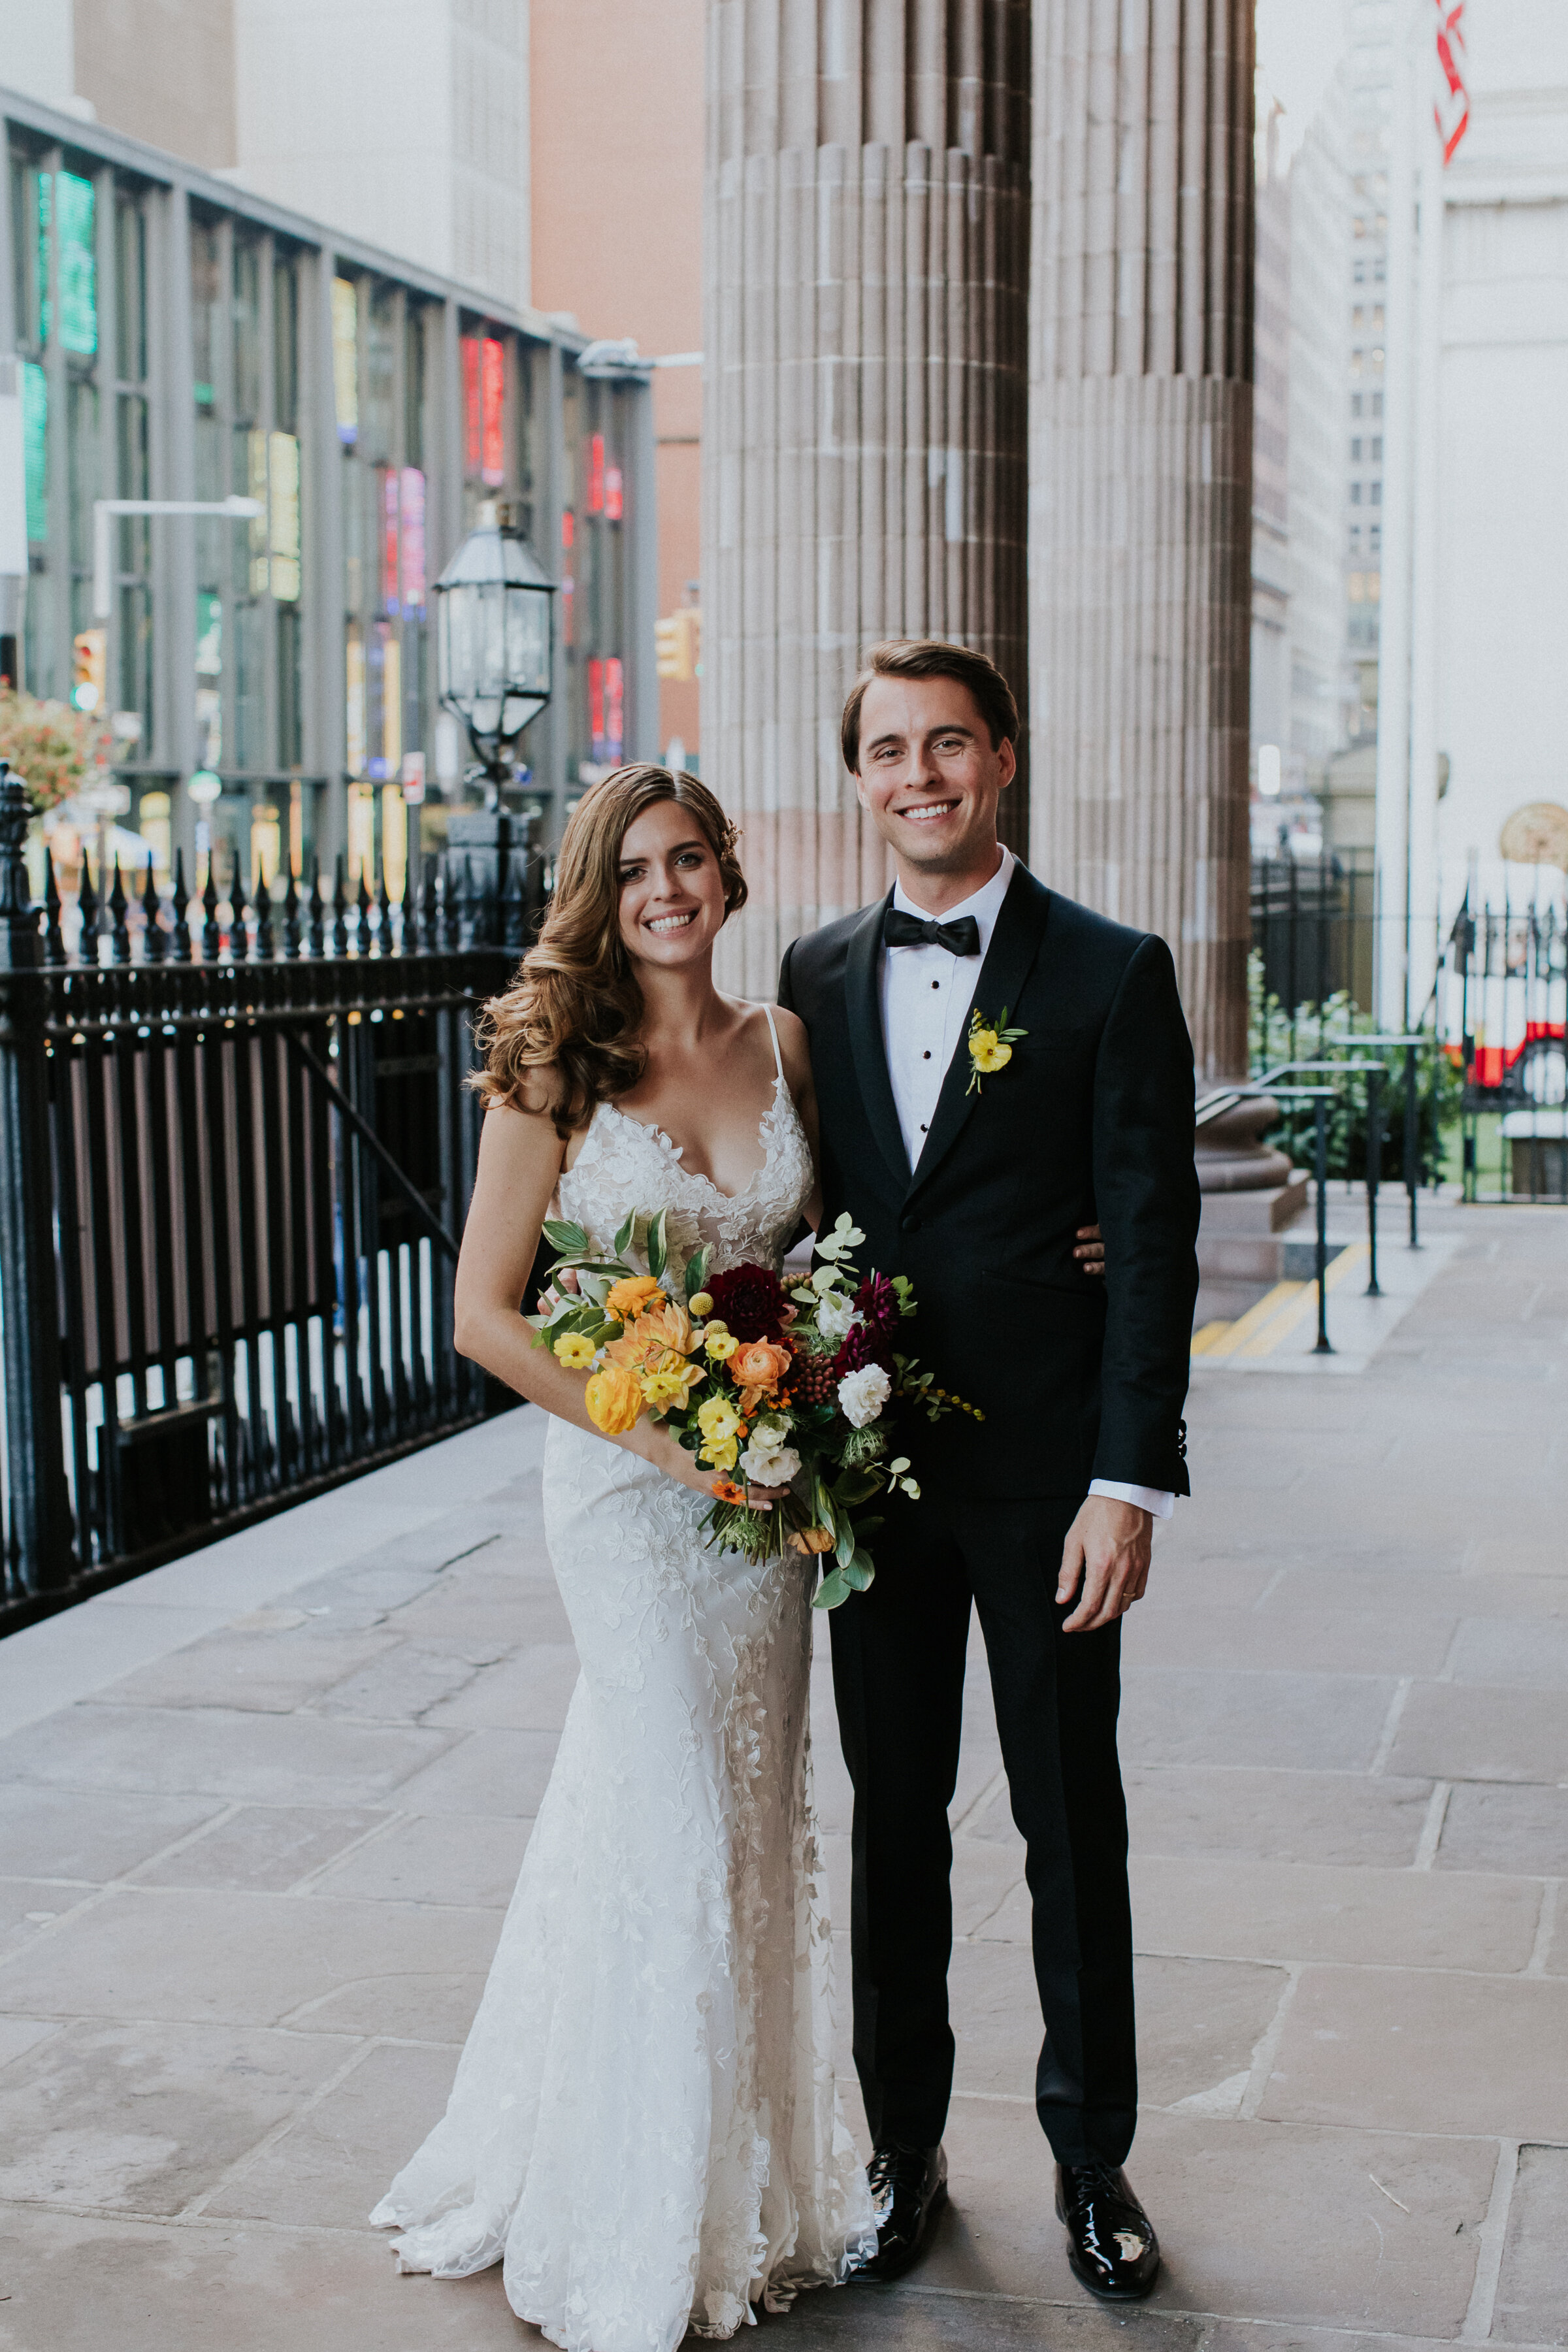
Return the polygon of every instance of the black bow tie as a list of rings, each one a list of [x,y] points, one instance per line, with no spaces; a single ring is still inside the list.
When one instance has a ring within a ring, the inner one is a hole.
[[[889,907],[884,918],[883,942],[889,948],[937,945],[956,956],[975,956],[980,951],[980,932],[977,919],[970,915],[947,922],[921,919],[895,907]]]

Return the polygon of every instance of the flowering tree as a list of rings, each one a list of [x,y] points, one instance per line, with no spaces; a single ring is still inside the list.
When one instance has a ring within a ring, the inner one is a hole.
[[[92,770],[109,765],[111,740],[107,725],[61,701],[39,698],[7,689],[0,693],[0,752],[26,787],[35,810],[41,813],[77,794]]]

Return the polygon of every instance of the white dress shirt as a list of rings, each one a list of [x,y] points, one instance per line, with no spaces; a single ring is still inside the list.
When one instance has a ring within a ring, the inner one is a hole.
[[[910,1169],[918,1164],[950,1063],[963,1045],[974,989],[1017,861],[1004,845],[995,874],[978,892],[942,914],[943,923],[973,916],[979,931],[978,952],[971,957],[958,957],[939,945],[923,944],[881,950],[880,1001],[884,1045],[895,1106]],[[1094,1479],[1089,1492],[1134,1504],[1163,1518],[1173,1516],[1174,1497],[1169,1493],[1116,1481]],[[930,919],[929,911],[918,906],[899,884],[891,903],[920,919]]]

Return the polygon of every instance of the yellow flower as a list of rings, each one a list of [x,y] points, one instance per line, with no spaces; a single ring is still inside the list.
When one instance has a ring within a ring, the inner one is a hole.
[[[588,1380],[584,1393],[585,1407],[594,1424],[606,1434],[622,1433],[633,1428],[643,1412],[644,1399],[639,1382],[633,1371],[620,1365],[606,1365]]]
[[[975,1067],[986,1075],[1002,1069],[1012,1058],[1013,1046],[1000,1041],[994,1029],[977,1029],[972,1033],[969,1041],[969,1050]]]
[[[740,1449],[738,1440],[734,1435],[721,1441],[710,1440],[701,1450],[700,1458],[721,1471],[732,1470],[737,1465]]]
[[[734,1355],[741,1344],[729,1331],[710,1326],[705,1341],[707,1353],[713,1361],[722,1363]]]
[[[671,1356],[659,1367],[647,1370],[641,1375],[642,1392],[648,1404],[660,1410],[683,1403],[695,1387],[707,1377],[700,1366],[685,1362],[678,1357]]]
[[[712,1296],[705,1291],[700,1291],[692,1297],[689,1302],[689,1311],[694,1317],[701,1318],[710,1315],[713,1305]]]
[[[553,1341],[552,1353],[567,1370],[584,1370],[591,1366],[596,1350],[594,1342],[584,1333],[567,1332]]]
[[[708,1444],[722,1444],[738,1434],[742,1425],[741,1417],[731,1402],[721,1394],[708,1399],[698,1410],[697,1421]]]

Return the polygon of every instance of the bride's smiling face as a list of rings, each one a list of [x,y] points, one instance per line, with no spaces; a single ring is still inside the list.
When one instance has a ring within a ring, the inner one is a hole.
[[[637,961],[669,970],[685,968],[708,954],[725,919],[724,888],[717,857],[689,810],[670,800],[647,807],[626,830],[619,856],[619,915],[621,936],[628,954]]]

